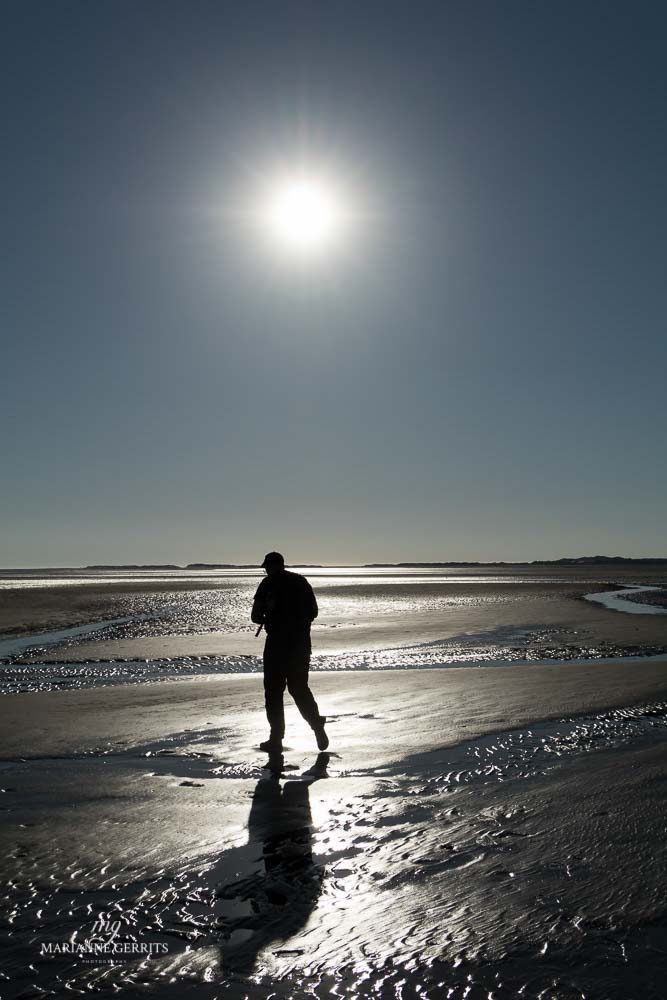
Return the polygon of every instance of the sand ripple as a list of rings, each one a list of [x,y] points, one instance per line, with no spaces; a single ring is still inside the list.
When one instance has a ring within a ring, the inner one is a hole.
[[[331,996],[461,998],[614,998],[657,995],[655,985],[667,970],[667,931],[663,827],[664,771],[655,763],[667,737],[667,704],[662,702],[497,733],[374,769],[347,768],[344,759],[328,754],[290,771],[280,759],[263,771],[242,754],[217,755],[222,734],[193,732],[156,744],[113,751],[103,747],[79,759],[21,762],[2,771],[7,797],[23,785],[63,784],[82,818],[95,806],[96,825],[81,823],[91,837],[74,852],[64,818],[46,832],[25,812],[22,835],[7,854],[2,923],[14,946],[4,996],[33,985],[46,990],[140,992],[211,997]],[[119,942],[166,946],[167,953],[114,965],[38,957],[40,941],[83,941],[100,912],[120,921]],[[146,789],[160,789],[150,824],[146,825]],[[222,796],[227,810],[224,829],[218,831]]]

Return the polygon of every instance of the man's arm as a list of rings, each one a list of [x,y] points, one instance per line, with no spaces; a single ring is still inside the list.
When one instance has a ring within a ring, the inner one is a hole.
[[[262,583],[260,584],[255,594],[251,614],[251,621],[257,625],[262,625],[264,622],[266,614],[266,604],[264,596]]]
[[[308,593],[307,596],[308,617],[311,622],[318,616],[318,605],[311,585],[307,582]]]

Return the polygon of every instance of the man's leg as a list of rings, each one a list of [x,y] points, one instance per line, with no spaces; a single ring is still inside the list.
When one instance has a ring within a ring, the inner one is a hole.
[[[309,652],[298,650],[291,653],[288,660],[287,675],[287,687],[301,714],[318,736],[318,747],[320,743],[320,735],[324,728],[324,720],[319,711],[318,705],[308,685],[309,663]]]
[[[270,728],[270,740],[277,743],[281,743],[284,737],[285,727],[283,697],[286,685],[285,658],[279,651],[265,648],[263,661],[264,665],[264,684],[266,713]]]

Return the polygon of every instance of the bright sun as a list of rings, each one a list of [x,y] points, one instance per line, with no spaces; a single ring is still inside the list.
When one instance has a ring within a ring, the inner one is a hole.
[[[305,177],[296,177],[277,184],[269,194],[263,215],[272,240],[281,247],[294,253],[305,255],[318,254],[334,246],[343,228],[344,216],[341,200],[333,188],[324,181]]]

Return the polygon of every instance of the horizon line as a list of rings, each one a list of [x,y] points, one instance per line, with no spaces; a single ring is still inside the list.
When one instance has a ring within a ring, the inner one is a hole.
[[[411,560],[391,561],[318,563],[301,561],[286,563],[286,566],[315,569],[338,568],[420,568],[492,566],[516,566],[562,564],[587,565],[617,562],[666,563],[666,556],[616,556],[595,555],[536,559],[452,560]],[[60,570],[75,571],[135,570],[262,569],[257,562],[193,562],[187,564],[165,563],[99,563],[83,565],[13,566],[0,566],[0,573],[50,571]]]

